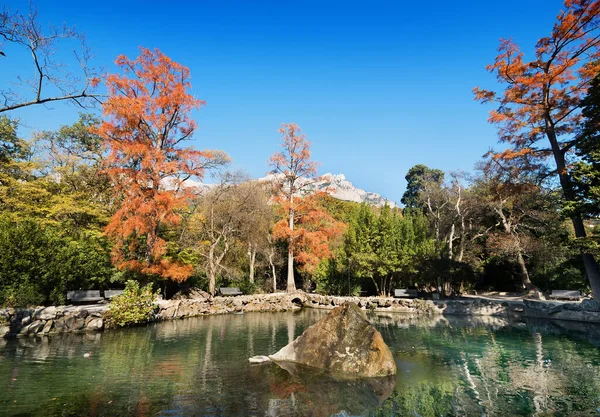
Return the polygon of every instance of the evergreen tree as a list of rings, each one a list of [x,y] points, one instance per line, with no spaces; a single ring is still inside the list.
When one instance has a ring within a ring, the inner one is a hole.
[[[405,177],[407,184],[406,190],[403,195],[401,202],[403,204],[408,208],[416,208],[421,207],[421,202],[419,196],[420,193],[423,189],[425,182],[432,181],[441,185],[444,179],[444,172],[438,169],[432,169],[422,164],[417,164],[410,169]]]

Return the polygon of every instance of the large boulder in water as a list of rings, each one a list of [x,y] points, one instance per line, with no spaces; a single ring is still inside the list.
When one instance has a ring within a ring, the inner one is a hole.
[[[364,312],[355,304],[347,302],[340,306],[335,308],[324,318],[307,329],[295,340],[270,357],[274,362],[289,362],[326,370],[335,376],[360,377],[382,377],[396,374],[396,366],[392,354],[379,332],[367,319]]]

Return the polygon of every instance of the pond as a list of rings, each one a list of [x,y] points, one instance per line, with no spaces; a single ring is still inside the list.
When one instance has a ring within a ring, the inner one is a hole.
[[[351,416],[517,416],[540,415],[589,416],[600,415],[600,328],[573,323],[546,322],[508,323],[500,319],[447,317],[422,318],[397,314],[372,318],[394,354],[399,374],[390,380],[356,381],[334,381],[307,371],[289,373],[273,364],[248,365],[249,356],[274,353],[326,313],[322,311],[306,309],[296,313],[260,313],[194,318],[95,334],[68,334],[32,339],[0,341],[0,416]]]

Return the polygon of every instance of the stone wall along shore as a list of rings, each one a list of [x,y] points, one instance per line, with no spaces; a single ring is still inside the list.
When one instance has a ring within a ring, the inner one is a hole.
[[[577,321],[589,323],[600,323],[600,303],[590,300],[585,300],[581,303],[566,303],[531,301],[511,301],[480,299],[443,300],[437,301],[414,299],[398,299],[386,297],[346,297],[328,296],[298,292],[289,294],[281,293],[210,298],[207,294],[197,291],[190,297],[178,297],[179,299],[156,301],[159,307],[154,321],[172,320],[198,316],[228,314],[240,314],[246,312],[281,312],[297,310],[303,307],[318,309],[332,309],[348,301],[356,303],[360,308],[379,314],[390,313],[407,313],[415,315],[444,316],[459,315],[513,318],[529,317]],[[105,303],[95,305],[46,307],[23,309],[0,309],[0,337],[20,337],[70,332],[100,331],[104,329],[103,313],[109,308]]]
[[[42,334],[42,335],[55,333],[89,331],[96,331],[104,329],[104,321],[102,317],[103,312],[107,309],[107,305],[90,305],[86,306],[56,306],[21,309],[17,309],[9,308],[0,310],[0,337],[13,336],[21,337]]]
[[[19,309],[8,308],[0,310],[0,337],[20,337],[71,332],[100,331],[104,329],[103,313],[108,309],[108,304],[94,304],[94,305],[46,307]],[[277,293],[271,294],[230,297],[205,297],[171,300],[158,300],[158,311],[153,321],[172,320],[198,316],[250,312],[282,312],[300,309],[304,298],[295,294]]]

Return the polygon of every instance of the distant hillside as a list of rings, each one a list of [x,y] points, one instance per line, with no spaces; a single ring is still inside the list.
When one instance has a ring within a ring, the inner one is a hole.
[[[379,193],[369,192],[356,187],[342,174],[334,174],[328,173],[321,176],[319,181],[314,184],[315,188],[320,191],[325,191],[333,197],[341,200],[361,203],[365,202],[378,207],[384,206],[386,203],[391,207],[397,207],[396,203],[383,197]],[[209,189],[216,184],[210,184],[189,180],[185,183],[189,186],[198,188],[202,190]],[[273,180],[275,176],[270,174],[257,180],[261,182],[268,182]]]

